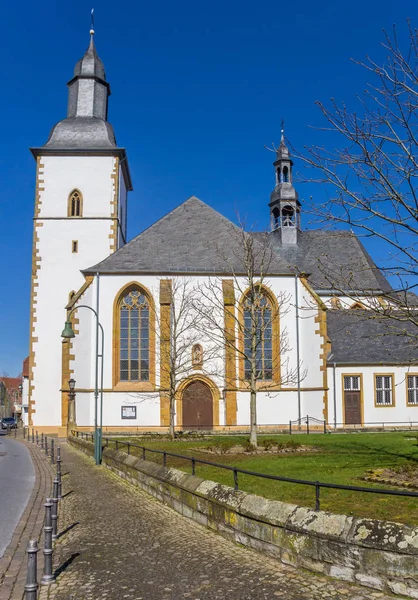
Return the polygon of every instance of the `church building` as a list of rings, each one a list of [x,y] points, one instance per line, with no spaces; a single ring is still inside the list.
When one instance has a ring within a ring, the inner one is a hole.
[[[191,197],[133,239],[127,240],[127,203],[132,184],[126,150],[118,146],[107,115],[110,87],[91,32],[90,44],[68,84],[67,117],[54,126],[45,145],[30,149],[37,163],[30,308],[29,425],[41,432],[65,435],[69,422],[90,431],[99,422],[106,431],[167,431],[171,418],[177,430],[247,430],[250,422],[250,376],[254,363],[256,371],[257,422],[261,428],[274,430],[306,416],[330,428],[388,423],[404,425],[418,420],[418,359],[407,324],[386,318],[387,306],[396,311],[396,295],[357,237],[349,231],[303,230],[301,207],[293,181],[293,163],[283,135],[276,152],[270,202],[266,198],[266,220],[270,217],[269,232],[246,232],[196,197]],[[187,316],[179,327],[183,307],[187,306]],[[248,334],[256,318],[255,337]],[[70,392],[69,380],[75,381],[75,390]],[[173,354],[180,358],[173,369]]]

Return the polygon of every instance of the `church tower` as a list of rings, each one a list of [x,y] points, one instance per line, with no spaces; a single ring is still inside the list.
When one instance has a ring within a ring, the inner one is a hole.
[[[275,187],[270,197],[270,217],[271,231],[277,232],[281,237],[281,241],[283,245],[288,245],[297,244],[298,240],[298,234],[300,230],[300,204],[297,193],[292,183],[292,171],[293,163],[290,157],[289,151],[284,140],[284,132],[282,129],[281,141],[276,153],[276,159],[274,163],[276,182]]]
[[[81,60],[76,64],[73,77],[68,83],[68,98],[67,117],[54,126],[45,145],[30,149],[37,163],[35,199],[30,319],[29,423],[42,431],[56,432],[65,426],[66,417],[61,411],[61,333],[66,316],[66,306],[72,293],[80,289],[85,280],[81,271],[107,257],[126,242],[127,193],[132,187],[125,149],[117,146],[113,129],[107,119],[110,90],[103,64],[98,56],[94,42],[94,31],[90,30],[90,45]]]

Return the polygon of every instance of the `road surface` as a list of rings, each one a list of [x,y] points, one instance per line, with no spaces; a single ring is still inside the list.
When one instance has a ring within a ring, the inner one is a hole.
[[[35,481],[35,474],[32,462],[28,451],[24,445],[16,441],[12,438],[4,434],[0,434],[0,559],[3,555],[5,550],[9,544],[15,528],[26,506]]]

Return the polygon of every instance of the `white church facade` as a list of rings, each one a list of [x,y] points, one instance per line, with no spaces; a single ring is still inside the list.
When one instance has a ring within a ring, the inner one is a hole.
[[[29,373],[29,426],[46,433],[66,434],[69,418],[80,428],[92,429],[97,418],[107,431],[166,431],[170,423],[170,386],[176,385],[173,419],[177,430],[245,430],[250,424],[250,354],[257,354],[257,420],[261,428],[279,428],[307,415],[331,427],[418,423],[418,360],[413,336],[399,334],[410,326],[376,316],[376,306],[387,306],[391,296],[391,287],[353,233],[301,229],[301,206],[292,181],[292,162],[283,137],[274,162],[276,181],[270,200],[270,232],[246,234],[257,261],[268,252],[268,261],[255,267],[256,287],[250,280],[241,230],[198,198],[193,196],[132,240],[127,242],[127,198],[132,186],[126,151],[117,145],[107,117],[110,88],[92,36],[88,50],[76,66],[69,87],[67,117],[55,125],[45,146],[31,149],[37,163],[31,298]],[[261,324],[256,349],[245,328],[250,314],[251,289],[257,289],[257,318]],[[182,333],[176,320],[186,295],[188,313]],[[75,379],[75,405],[69,405],[69,379]],[[66,320],[74,332],[74,337],[60,338]],[[175,347],[181,355],[174,374],[171,361]]]

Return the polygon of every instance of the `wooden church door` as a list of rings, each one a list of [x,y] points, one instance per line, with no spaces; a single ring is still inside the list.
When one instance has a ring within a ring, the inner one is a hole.
[[[348,375],[344,377],[344,398],[345,416],[344,420],[346,425],[353,424],[361,424],[361,377],[358,375]]]
[[[194,429],[212,429],[213,425],[213,400],[211,391],[208,385],[201,381],[193,381],[185,388],[183,395],[183,428]]]

